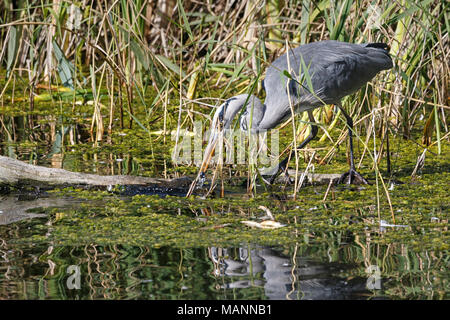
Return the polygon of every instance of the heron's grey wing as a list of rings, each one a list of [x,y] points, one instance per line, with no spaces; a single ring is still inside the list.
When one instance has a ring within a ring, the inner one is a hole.
[[[326,103],[336,103],[345,96],[354,92],[375,76],[378,72],[392,67],[392,61],[383,44],[356,44],[334,41],[323,41],[303,45],[290,51],[289,55],[284,55],[277,59],[267,71],[265,82],[267,107],[281,103],[289,105],[288,90],[292,101],[301,105],[317,106]],[[283,75],[284,70],[289,70],[292,77],[297,79],[293,82]],[[309,87],[305,71],[309,76],[313,88]]]
[[[322,52],[327,47],[322,44],[325,42],[319,42],[303,45],[289,51],[289,54],[285,54],[276,59],[267,70],[264,85],[266,92],[266,114],[260,126],[268,128],[272,127],[290,117],[292,113],[291,108],[291,104],[297,113],[322,104],[315,96],[322,87],[322,77],[324,65],[331,63],[332,59],[324,53],[322,59],[315,59],[316,54]],[[313,85],[311,89],[308,84],[307,77],[304,76],[307,71]],[[285,72],[290,73],[290,78],[286,77]],[[315,92],[312,95],[311,91]]]
[[[327,80],[320,83],[324,83],[322,96],[327,103],[335,103],[339,101],[344,97],[355,92],[373,78],[381,71],[392,68],[392,60],[386,50],[376,47],[367,47],[361,44],[360,47],[351,47],[355,50],[336,58],[334,62],[326,66],[324,72],[320,75]],[[324,79],[318,79],[319,81]]]
[[[333,62],[333,58],[328,53],[330,50],[327,45],[333,45],[333,42],[325,41],[303,45],[289,51],[289,54],[284,54],[274,61],[271,66],[267,69],[265,79],[266,99],[265,103],[267,108],[267,112],[272,113],[273,118],[280,117],[284,117],[291,115],[290,104],[297,105],[301,100],[312,107],[317,104],[322,104],[315,98],[311,91],[317,92],[322,86],[321,84],[324,65],[325,66]],[[313,83],[313,88],[309,88],[307,79],[304,74],[307,73]],[[285,71],[290,74],[291,79],[285,76]],[[315,56],[318,54],[322,56],[318,60]]]

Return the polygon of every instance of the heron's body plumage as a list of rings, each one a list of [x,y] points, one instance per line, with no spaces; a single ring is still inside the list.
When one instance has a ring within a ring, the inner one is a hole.
[[[311,123],[315,123],[311,110],[326,104],[335,104],[339,106],[346,118],[349,129],[350,149],[350,171],[342,176],[348,178],[350,183],[355,176],[359,176],[360,181],[367,183],[355,170],[353,160],[352,137],[353,124],[351,117],[346,114],[342,108],[340,102],[342,98],[357,91],[369,81],[379,72],[393,67],[392,59],[389,55],[387,45],[379,43],[355,44],[329,40],[306,44],[290,50],[275,60],[268,68],[263,83],[266,93],[266,97],[264,105],[255,95],[240,94],[227,100],[217,109],[213,119],[211,135],[200,171],[199,176],[204,176],[211,154],[214,150],[218,135],[216,128],[219,121],[224,129],[230,128],[232,121],[241,109],[245,109],[241,116],[240,126],[243,131],[250,128],[255,131],[268,130],[274,128],[292,116],[292,109],[296,113],[308,111]],[[289,157],[281,162],[269,181],[273,181],[278,171],[287,166]],[[315,137],[317,133],[316,127],[307,139],[301,144],[300,149]],[[196,182],[194,181],[187,195],[191,193]]]
[[[276,59],[267,70],[263,85],[266,92],[264,116],[258,124],[256,128],[267,129],[275,127],[291,115],[291,103],[296,112],[301,112],[328,104],[333,104],[338,102],[344,97],[355,92],[369,81],[380,71],[392,68],[392,61],[387,51],[381,46],[370,46],[373,44],[355,44],[329,40],[301,45]],[[309,87],[306,72],[308,73],[313,88]],[[286,70],[294,80],[290,79],[283,74]]]

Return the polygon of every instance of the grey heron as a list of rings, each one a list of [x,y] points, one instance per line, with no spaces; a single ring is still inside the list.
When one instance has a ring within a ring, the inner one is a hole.
[[[355,169],[353,150],[353,122],[351,117],[346,113],[341,104],[342,98],[355,92],[369,81],[379,72],[393,67],[392,60],[388,52],[388,46],[383,43],[354,44],[332,40],[327,40],[302,45],[289,51],[278,58],[271,64],[267,70],[263,85],[266,92],[266,97],[264,105],[255,95],[242,94],[228,99],[219,106],[213,118],[211,133],[198,176],[192,184],[187,196],[192,193],[198,180],[203,179],[218,140],[218,124],[223,129],[229,129],[234,118],[241,110],[246,109],[241,115],[240,124],[241,130],[252,130],[259,131],[273,129],[292,116],[292,109],[295,113],[308,112],[311,128],[310,134],[297,148],[302,149],[317,135],[318,129],[313,115],[312,110],[327,104],[333,104],[339,107],[346,119],[348,130],[350,157],[350,170],[342,175],[338,182],[357,183],[368,183]],[[266,181],[271,184],[280,172],[286,169],[290,157],[288,156],[278,164]]]

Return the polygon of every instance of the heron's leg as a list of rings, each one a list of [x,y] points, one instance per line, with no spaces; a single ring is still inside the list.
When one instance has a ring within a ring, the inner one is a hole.
[[[313,115],[312,110],[308,111],[307,110],[311,126],[311,131],[310,133],[302,143],[297,147],[296,147],[298,150],[304,148],[309,142],[315,138],[318,132],[318,127],[315,123],[315,120]],[[288,163],[290,159],[290,155],[289,154],[286,158],[281,161],[278,165],[278,167],[274,173],[263,178],[268,184],[272,184],[280,173],[286,170]]]
[[[350,151],[350,170],[342,175],[338,181],[338,185],[339,184],[344,182],[348,184],[368,184],[367,180],[364,178],[356,171],[354,163],[353,144],[353,121],[351,117],[346,113],[341,104],[342,103],[335,104],[339,107],[343,115],[345,116],[348,128],[349,143]]]

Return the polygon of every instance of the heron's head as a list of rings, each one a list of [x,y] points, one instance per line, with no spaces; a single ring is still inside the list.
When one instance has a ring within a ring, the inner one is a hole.
[[[230,129],[233,120],[237,114],[237,113],[251,102],[253,96],[250,96],[246,94],[242,94],[228,99],[222,104],[218,107],[213,117],[210,131],[210,135],[207,146],[205,150],[202,163],[200,169],[200,175],[204,175],[206,171],[214,153],[216,146],[220,139],[221,133],[224,133],[224,130]]]

